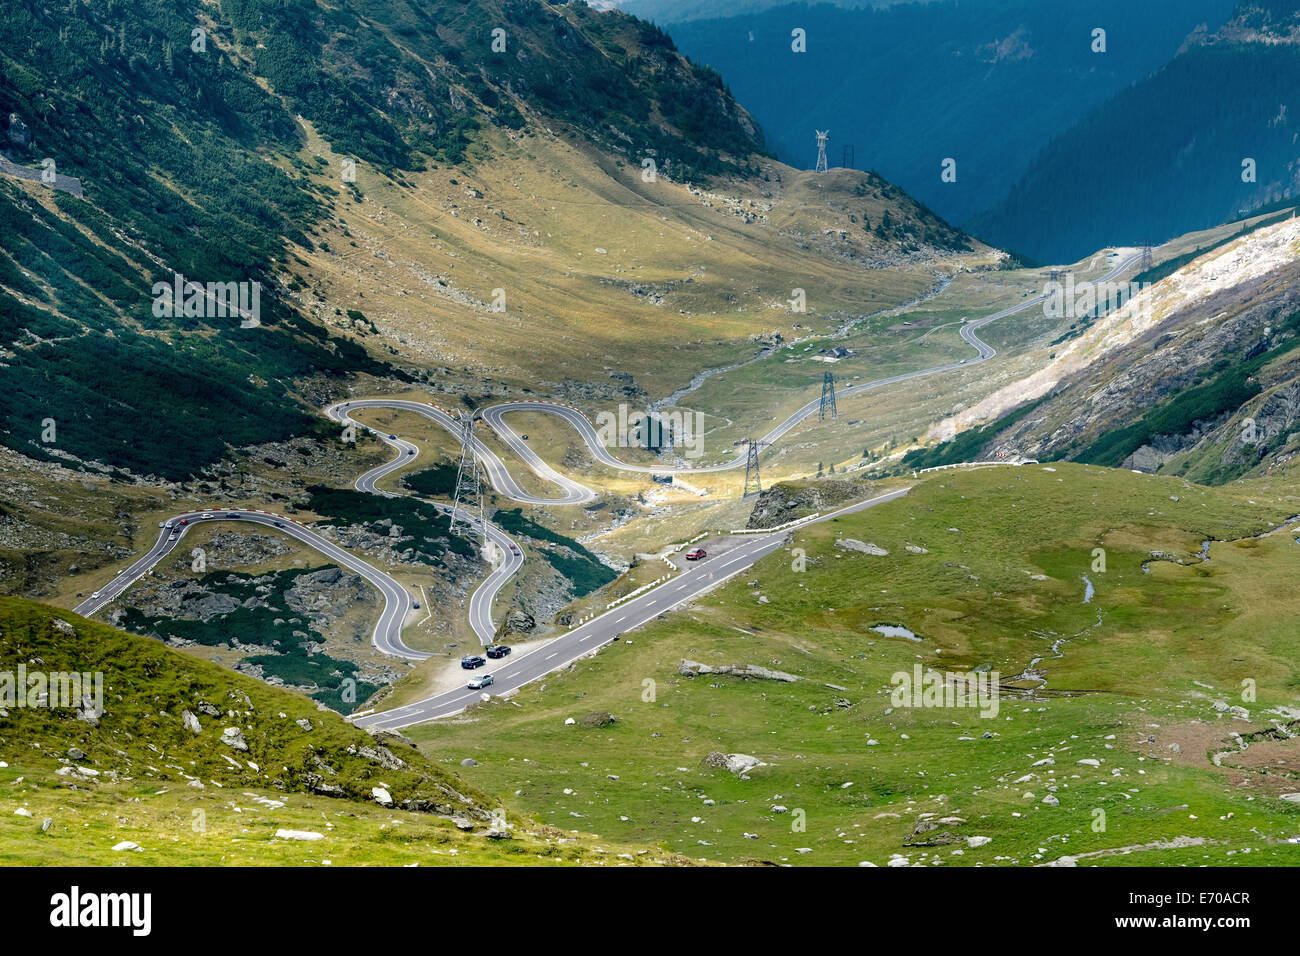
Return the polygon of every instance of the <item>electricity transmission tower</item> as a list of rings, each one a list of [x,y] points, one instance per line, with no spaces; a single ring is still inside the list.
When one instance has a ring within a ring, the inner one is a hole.
[[[771,443],[747,438],[742,440],[740,444],[747,446],[747,455],[745,481],[742,498],[750,496],[751,481],[756,493],[760,495],[762,491],[758,457],[762,448],[766,447]]]
[[[484,514],[483,493],[477,456],[473,453],[475,412],[468,415],[461,413],[458,418],[461,449],[450,520],[449,532],[454,533],[458,525],[464,524],[470,536],[481,530],[485,551],[488,546],[487,527]]]
[[[819,414],[819,420],[825,420],[828,411],[833,419],[838,417],[835,395],[833,371],[827,370],[824,373],[821,400]]]
[[[822,172],[827,171],[828,167],[826,152],[827,140],[829,131],[815,131],[818,149],[818,153],[815,171]]]
[[[1141,271],[1145,272],[1153,267],[1153,247],[1149,240],[1144,243],[1141,265]]]
[[[847,144],[842,147],[843,160],[842,165],[846,168],[852,169],[855,168],[855,149],[853,144]]]

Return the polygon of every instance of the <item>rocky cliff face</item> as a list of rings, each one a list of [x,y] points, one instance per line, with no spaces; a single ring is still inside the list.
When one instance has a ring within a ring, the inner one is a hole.
[[[1292,435],[1299,430],[1300,360],[1290,355],[1290,345],[1300,346],[1293,317],[1300,312],[1300,220],[1289,220],[1246,237],[1191,263],[1148,291],[1146,308],[1130,306],[1103,320],[1062,351],[1048,367],[999,391],[980,405],[941,424],[935,431],[945,435],[1046,394],[1048,399],[1026,417],[997,436],[984,451],[1040,458],[1077,458],[1146,471],[1166,470],[1204,480],[1224,480],[1289,458],[1295,451]],[[1095,457],[1099,443],[1125,451],[1113,461]],[[1136,431],[1145,420],[1175,423],[1167,430]],[[1148,413],[1186,406],[1189,415]],[[1127,441],[1117,432],[1133,428]]]

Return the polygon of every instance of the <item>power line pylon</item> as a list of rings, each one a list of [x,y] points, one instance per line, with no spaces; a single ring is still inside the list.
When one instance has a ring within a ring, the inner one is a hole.
[[[824,373],[819,414],[819,420],[825,420],[828,411],[833,419],[838,417],[835,395],[833,371],[827,370]]]
[[[1148,241],[1144,243],[1141,265],[1141,271],[1145,272],[1153,267],[1153,248],[1151,243]]]
[[[828,163],[826,153],[826,149],[829,131],[823,131],[817,130],[815,133],[817,141],[818,153],[815,171],[820,172],[825,172],[828,168]]]
[[[482,483],[479,474],[478,457],[473,453],[475,412],[466,416],[463,412],[458,416],[461,450],[450,518],[449,532],[454,533],[458,525],[463,524],[471,537],[477,532],[482,532],[484,551],[488,548],[487,526],[485,521]]]
[[[853,144],[847,144],[842,147],[843,162],[842,166],[851,169],[855,168],[855,148]]]
[[[742,498],[749,497],[751,486],[756,490],[753,492],[760,495],[762,491],[758,457],[761,449],[766,447],[771,443],[747,438],[742,440],[740,444],[747,446],[747,455],[745,481]]]

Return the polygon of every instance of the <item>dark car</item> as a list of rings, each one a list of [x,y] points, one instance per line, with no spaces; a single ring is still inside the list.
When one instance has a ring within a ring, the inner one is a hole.
[[[467,655],[461,659],[461,665],[463,669],[473,669],[486,665],[486,660],[482,656],[476,655]]]
[[[487,657],[497,659],[502,658],[510,654],[512,650],[510,646],[502,644],[490,644],[485,648]]]
[[[707,556],[707,551],[702,548],[697,548],[687,552],[684,556],[688,561],[693,561],[701,559]]]

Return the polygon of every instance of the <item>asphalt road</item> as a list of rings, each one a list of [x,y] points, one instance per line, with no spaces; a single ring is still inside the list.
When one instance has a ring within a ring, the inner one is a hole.
[[[355,557],[348,552],[290,518],[260,511],[233,509],[206,512],[187,512],[168,519],[160,530],[159,538],[149,551],[98,591],[75,607],[74,612],[89,617],[112,601],[180,545],[189,530],[202,523],[217,521],[242,521],[268,526],[311,547],[343,567],[358,574],[380,591],[384,599],[384,608],[372,632],[372,644],[383,653],[412,660],[426,659],[431,655],[408,648],[402,641],[402,629],[414,609],[414,600],[406,589],[386,573]]]
[[[497,594],[524,564],[524,552],[521,546],[504,531],[489,521],[486,525],[486,538],[495,547],[483,557],[494,564],[493,569],[471,596],[468,616],[471,626],[483,645],[492,642],[496,633],[491,611]],[[354,483],[356,490],[388,497],[397,497],[376,487],[377,480],[414,462],[418,456],[418,448],[413,444],[394,435],[390,435],[350,418],[349,412],[359,407],[399,407],[426,415],[441,424],[454,423],[450,416],[435,407],[409,402],[380,405],[363,402],[339,403],[328,410],[328,415],[341,423],[349,423],[374,434],[398,452],[393,459],[361,475]],[[485,529],[478,522],[477,517],[471,516],[471,525],[480,536]],[[444,514],[452,510],[442,503],[429,501]],[[485,446],[483,451],[492,457],[504,473],[504,465]]]
[[[492,663],[492,694],[510,691],[564,666],[733,576],[781,546],[788,532],[724,538],[709,543],[710,556],[656,588],[581,625],[538,650]],[[74,610],[81,615],[92,615],[117,597],[178,546],[190,528],[203,521],[234,520],[267,525],[290,535],[378,587],[386,603],[372,634],[373,646],[386,653],[416,661],[432,656],[405,646],[401,633],[414,609],[414,599],[396,580],[291,519],[260,511],[224,509],[219,511],[186,513],[167,520],[154,547]],[[475,436],[473,448],[493,488],[506,498],[532,505],[583,504],[595,499],[595,492],[549,467],[503,419],[511,411],[538,411],[556,415],[570,423],[596,460],[619,470],[657,474],[685,474],[721,471],[742,466],[742,459],[699,468],[671,468],[625,464],[609,453],[583,412],[554,402],[503,402],[483,410],[484,421],[536,475],[560,488],[561,497],[543,498],[525,492],[496,454]],[[429,403],[377,398],[350,401],[331,406],[326,413],[341,424],[351,423],[372,432],[396,450],[395,458],[361,475],[353,485],[359,490],[392,497],[375,485],[379,479],[415,461],[419,448],[410,442],[355,421],[349,413],[360,408],[402,409],[424,415],[458,436],[460,427],[453,416]],[[484,557],[501,559],[471,597],[468,620],[483,644],[495,636],[490,607],[502,587],[524,564],[523,548],[489,521],[482,530],[495,549]],[[994,357],[996,351],[977,337],[977,331],[989,323],[1045,302],[1045,294],[963,325],[960,334],[978,353],[975,359],[903,374],[842,389],[836,395],[846,396],[932,374],[947,372]],[[479,698],[482,692],[463,688],[390,711],[358,718],[358,725],[397,728],[455,713]],[[819,399],[802,407],[762,437],[773,443],[819,409]],[[906,494],[906,488],[822,517],[818,521],[876,505]],[[1110,281],[1142,256],[1135,252],[1119,260],[1100,281]],[[445,514],[449,507],[433,502]]]
[[[787,531],[711,539],[706,559],[685,564],[683,571],[640,597],[627,601],[535,650],[489,662],[486,667],[465,671],[466,680],[484,673],[493,673],[494,683],[482,691],[462,687],[390,710],[354,717],[356,725],[394,730],[458,713],[487,694],[498,696],[523,686],[594,652],[627,632],[696,597],[745,570],[782,546],[791,532]],[[898,490],[811,520],[808,525],[875,506],[904,496],[909,489]]]
[[[582,411],[559,403],[540,401],[511,401],[484,408],[482,418],[504,444],[539,477],[561,488],[561,497],[544,498],[526,493],[514,480],[499,457],[476,438],[474,446],[494,488],[505,497],[528,504],[581,504],[595,499],[595,492],[554,470],[534,452],[527,442],[506,422],[504,416],[512,412],[539,412],[558,416],[572,426],[593,459],[612,468],[629,472],[662,475],[684,475],[720,472],[745,466],[743,456],[726,462],[694,468],[631,464],[623,462],[608,451],[594,426]],[[1047,295],[1040,294],[997,312],[963,324],[959,334],[978,354],[970,359],[906,373],[839,389],[836,397],[845,397],[926,376],[949,372],[993,358],[997,351],[978,337],[977,332],[990,323],[1044,303]],[[374,399],[346,403],[347,407],[382,407],[407,409],[428,416],[456,435],[459,429],[453,416],[428,403]],[[820,412],[820,397],[795,411],[759,440],[772,445],[803,421]],[[1106,275],[1092,282],[1109,282],[1141,259],[1141,251],[1118,258]],[[342,406],[335,406],[327,411],[333,418]]]

